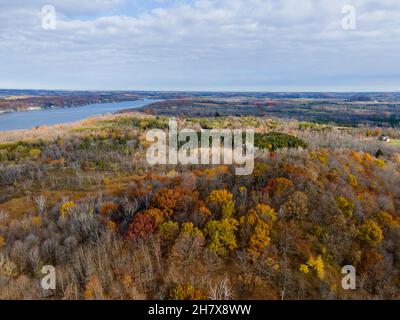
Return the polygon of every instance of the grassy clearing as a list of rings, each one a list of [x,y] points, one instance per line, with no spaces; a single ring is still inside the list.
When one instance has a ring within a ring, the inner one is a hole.
[[[390,142],[391,145],[400,146],[400,139],[392,139]]]

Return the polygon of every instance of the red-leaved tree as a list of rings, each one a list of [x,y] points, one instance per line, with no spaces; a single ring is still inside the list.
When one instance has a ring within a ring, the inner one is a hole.
[[[156,227],[156,223],[155,219],[147,214],[140,214],[136,216],[135,217],[132,223],[129,228],[128,237],[132,238],[133,239],[144,239],[146,238],[155,231]]]

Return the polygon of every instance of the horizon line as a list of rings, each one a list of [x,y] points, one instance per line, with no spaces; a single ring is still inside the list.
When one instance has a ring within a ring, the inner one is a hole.
[[[304,91],[292,90],[273,90],[269,91],[249,90],[168,90],[164,89],[158,90],[145,89],[147,90],[129,89],[54,89],[32,88],[0,88],[0,91],[42,91],[57,92],[61,91],[70,92],[138,92],[153,93],[157,92],[166,93],[311,93],[309,94],[316,93],[353,93],[368,94],[391,93],[400,93],[400,91],[383,91],[379,90],[375,91],[344,91],[334,90],[320,91],[308,90]]]

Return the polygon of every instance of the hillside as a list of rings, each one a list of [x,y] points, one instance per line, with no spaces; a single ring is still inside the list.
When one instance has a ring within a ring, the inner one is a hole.
[[[138,113],[127,113],[93,118],[74,124],[16,132],[0,132],[0,296],[4,299],[327,299],[400,299],[400,147],[398,143],[380,142],[378,138],[381,134],[396,135],[396,129],[366,126],[350,127],[279,119],[263,115],[249,117],[184,115],[179,121],[179,126],[198,130],[206,128],[255,128],[257,150],[253,175],[236,176],[233,166],[192,165],[188,166],[150,166],[144,157],[149,144],[145,139],[147,131],[155,128],[166,129],[168,117]],[[54,265],[57,271],[57,290],[44,294],[38,285],[43,265]],[[341,287],[344,265],[353,265],[357,271],[357,290],[346,290]]]

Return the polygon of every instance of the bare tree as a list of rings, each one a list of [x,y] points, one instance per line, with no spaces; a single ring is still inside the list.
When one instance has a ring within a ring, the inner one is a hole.
[[[134,201],[129,201],[128,197],[124,197],[123,201],[123,205],[125,213],[126,218],[131,219],[137,211],[139,206],[139,204],[137,200],[135,198]]]
[[[230,284],[229,280],[226,276],[224,279],[217,282],[213,285],[212,286],[211,285],[209,298],[212,300],[231,300],[233,296],[233,293]]]
[[[1,210],[0,211],[0,222],[4,225],[6,220],[7,220],[9,216],[8,215],[5,211]]]
[[[40,216],[41,215],[43,214],[45,210],[46,200],[42,195],[35,197],[35,200],[34,198],[37,207],[39,211]]]

